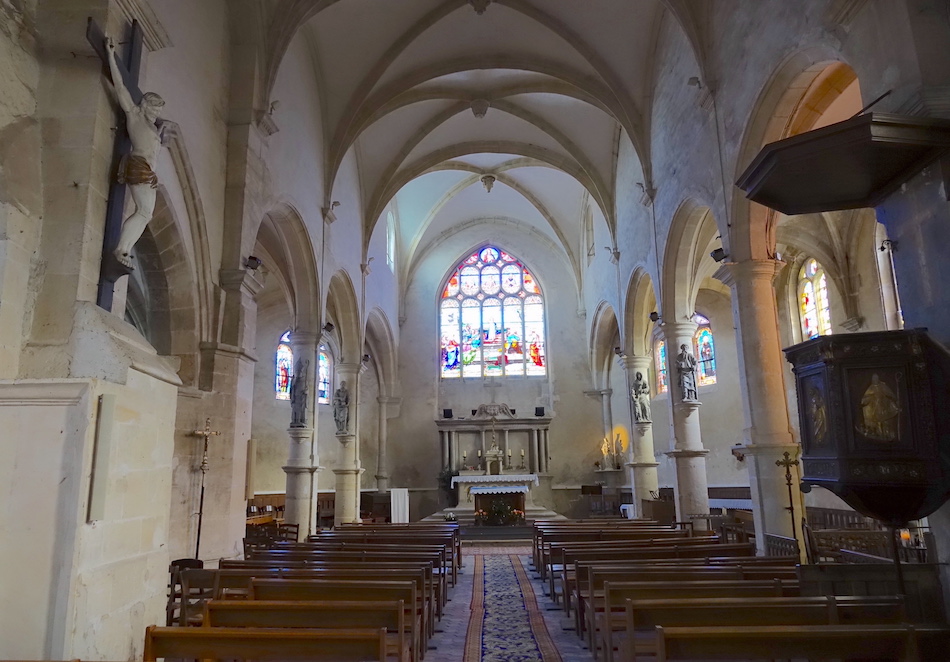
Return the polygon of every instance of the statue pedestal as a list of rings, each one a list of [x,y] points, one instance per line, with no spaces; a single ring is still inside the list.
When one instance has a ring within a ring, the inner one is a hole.
[[[364,470],[358,466],[358,460],[356,456],[355,435],[347,433],[337,433],[337,438],[343,446],[343,450],[340,468],[332,470],[336,476],[336,488],[334,525],[337,526],[342,523],[360,523],[359,508],[359,478]]]

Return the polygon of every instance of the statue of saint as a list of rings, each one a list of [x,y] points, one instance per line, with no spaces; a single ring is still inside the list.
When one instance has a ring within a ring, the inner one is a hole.
[[[679,353],[676,358],[676,364],[678,376],[678,384],[681,390],[682,398],[683,401],[698,401],[698,395],[696,385],[696,377],[695,370],[698,363],[686,344],[681,344]]]
[[[291,381],[290,389],[291,417],[291,427],[307,427],[307,402],[309,390],[308,373],[310,361],[301,358],[297,360],[294,370],[294,375]]]
[[[871,383],[864,393],[860,403],[863,422],[857,426],[858,432],[871,439],[879,441],[897,441],[899,437],[899,417],[901,410],[897,396],[885,383],[881,381],[877,373],[873,373]]]
[[[126,117],[127,130],[132,144],[131,153],[123,157],[120,163],[117,176],[118,183],[126,184],[135,206],[133,213],[124,220],[118,244],[114,250],[115,258],[126,267],[132,268],[131,250],[143,233],[154,212],[156,200],[158,179],[153,169],[157,155],[163,143],[164,136],[159,113],[165,102],[158,94],[146,91],[138,105],[134,104],[131,95],[125,85],[116,60],[116,49],[112,38],[106,38],[106,47],[113,86],[117,100]]]
[[[650,389],[649,385],[641,372],[637,372],[633,386],[631,388],[631,395],[634,406],[634,413],[636,422],[651,422],[651,412]]]
[[[349,416],[349,393],[346,386],[346,382],[344,379],[334,393],[333,400],[333,414],[337,429],[337,434],[343,434],[347,433]]]

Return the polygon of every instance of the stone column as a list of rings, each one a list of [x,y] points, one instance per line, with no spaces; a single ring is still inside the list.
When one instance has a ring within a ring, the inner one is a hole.
[[[608,388],[599,390],[602,403],[602,411],[604,432],[604,436],[612,445],[613,439],[613,422],[611,400],[613,390]]]
[[[692,340],[697,325],[692,322],[662,323],[667,350],[667,367],[670,385],[669,400],[672,411],[671,419],[673,431],[672,448],[666,455],[674,460],[676,481],[675,490],[677,520],[688,521],[691,515],[709,515],[708,487],[705,457],[709,451],[702,446],[699,410],[701,403],[697,400],[684,400],[682,390],[678,385],[675,357],[684,343],[692,353]],[[694,523],[697,528],[704,528],[709,523],[700,519]]]
[[[318,337],[315,333],[298,329],[291,332],[291,344],[294,360],[294,372],[291,390],[292,409],[297,412],[292,418],[288,432],[290,443],[287,463],[282,468],[286,475],[286,498],[284,519],[287,523],[299,525],[299,536],[302,541],[310,534],[316,531],[317,513],[316,495],[317,489],[318,456],[315,431],[315,397],[317,389],[318,366],[316,353]]]
[[[643,514],[642,502],[653,498],[652,493],[657,493],[659,488],[657,468],[659,464],[655,459],[653,437],[652,420],[637,421],[633,408],[637,405],[631,400],[630,412],[632,433],[627,451],[627,460],[625,464],[633,491],[635,515],[640,518]],[[625,356],[620,360],[625,373],[628,397],[631,398],[631,388],[638,371],[648,379],[652,356]]]
[[[335,372],[339,383],[346,382],[349,393],[349,412],[347,430],[336,432],[336,438],[342,445],[340,464],[334,471],[336,478],[335,509],[335,525],[359,522],[360,476],[363,472],[360,462],[356,440],[358,432],[357,428],[358,416],[358,375],[362,364],[354,363],[341,363],[336,366]]]
[[[799,487],[801,475],[798,467],[792,467],[795,530],[788,510],[789,500],[784,468],[775,465],[787,450],[794,459],[800,455],[800,447],[794,440],[791,429],[783,374],[786,365],[779,340],[776,301],[773,279],[785,264],[775,260],[750,260],[739,263],[728,263],[721,267],[714,276],[732,289],[732,303],[738,349],[741,391],[745,421],[745,443],[741,451],[746,456],[751,486],[755,529],[757,533],[770,533],[802,540],[801,525],[803,514],[803,502]],[[764,535],[757,535],[759,554],[764,553]]]
[[[389,491],[390,474],[388,468],[388,420],[392,410],[400,403],[400,399],[396,398],[380,396],[377,400],[379,407],[379,428],[377,469],[375,477],[377,482],[377,490],[381,493]],[[443,467],[449,461],[446,455],[443,462]]]

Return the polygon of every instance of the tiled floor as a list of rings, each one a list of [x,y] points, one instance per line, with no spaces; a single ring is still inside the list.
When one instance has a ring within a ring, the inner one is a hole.
[[[473,554],[519,554],[529,575],[549,632],[561,655],[563,662],[586,662],[593,658],[574,633],[572,620],[564,617],[564,612],[545,595],[544,586],[530,568],[530,548],[523,545],[518,546],[510,545],[504,546],[486,545],[463,548],[464,567],[459,577],[459,583],[450,594],[450,599],[442,619],[437,625],[438,632],[430,642],[430,647],[424,662],[462,662],[470,613],[473,583]]]

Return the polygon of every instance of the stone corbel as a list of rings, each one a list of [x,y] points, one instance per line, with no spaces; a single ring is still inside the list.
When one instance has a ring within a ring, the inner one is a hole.
[[[844,328],[851,332],[857,332],[864,327],[865,321],[865,317],[856,315],[851,317],[850,317],[841,323]]]
[[[334,210],[341,204],[337,201],[333,201],[329,207],[322,207],[323,218],[324,222],[328,225],[334,223],[337,219]]]
[[[646,207],[652,206],[657,190],[650,185],[639,182],[635,185],[640,189],[641,193],[639,200],[640,204]]]

